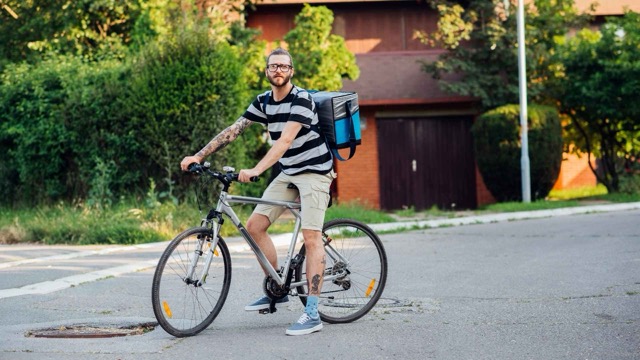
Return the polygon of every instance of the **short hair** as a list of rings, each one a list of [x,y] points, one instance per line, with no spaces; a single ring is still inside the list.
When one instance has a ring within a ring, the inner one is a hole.
[[[268,67],[269,63],[269,60],[272,55],[285,55],[289,57],[290,61],[290,64],[293,68],[293,61],[292,57],[288,51],[280,47],[279,47],[275,49],[267,56],[266,60],[266,64]]]

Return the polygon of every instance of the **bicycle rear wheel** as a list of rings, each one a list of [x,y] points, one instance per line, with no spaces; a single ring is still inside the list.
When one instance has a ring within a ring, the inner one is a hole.
[[[162,328],[171,335],[178,337],[193,336],[200,332],[211,324],[222,308],[228,294],[231,278],[231,262],[228,249],[223,239],[219,237],[210,268],[202,284],[198,283],[204,267],[205,257],[211,250],[212,231],[204,226],[187,230],[177,236],[167,247],[160,259],[154,275],[152,287],[152,303],[155,316]],[[191,262],[195,255],[196,265],[193,275],[189,278],[188,273]]]
[[[385,287],[387,274],[387,257],[381,241],[371,228],[364,224],[350,219],[335,219],[324,224],[322,237],[325,244],[326,260],[325,276],[338,276],[332,280],[324,280],[319,298],[318,309],[321,319],[329,323],[346,323],[354,321],[360,318],[370,311],[379,299]],[[306,278],[306,260],[297,267],[294,276],[296,282]],[[308,286],[300,286],[296,289],[299,294],[308,294]],[[305,256],[306,250],[304,244],[299,252]],[[306,305],[306,297],[301,296],[302,303]]]

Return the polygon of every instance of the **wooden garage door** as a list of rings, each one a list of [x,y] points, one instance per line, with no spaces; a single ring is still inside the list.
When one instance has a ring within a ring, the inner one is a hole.
[[[472,117],[441,117],[439,118],[411,118],[377,119],[380,174],[380,191],[381,207],[388,210],[405,208],[413,206],[417,210],[427,209],[435,205],[442,209],[462,209],[475,208],[477,204],[476,198],[475,165],[470,128],[472,124]]]

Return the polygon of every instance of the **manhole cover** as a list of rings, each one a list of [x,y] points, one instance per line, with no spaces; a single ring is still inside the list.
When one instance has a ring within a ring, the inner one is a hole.
[[[76,325],[62,326],[55,328],[44,329],[29,331],[26,335],[27,337],[46,338],[106,338],[136,335],[141,335],[153,330],[158,325],[154,323],[147,323],[123,327],[107,326]]]

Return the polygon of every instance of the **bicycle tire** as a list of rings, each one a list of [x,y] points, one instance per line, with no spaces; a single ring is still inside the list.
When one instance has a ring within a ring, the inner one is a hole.
[[[387,257],[382,243],[379,238],[371,228],[361,222],[350,219],[335,219],[324,224],[322,235],[327,250],[326,238],[331,237],[330,246],[347,259],[349,273],[342,279],[324,280],[319,298],[318,311],[322,320],[328,323],[347,323],[357,320],[369,312],[375,305],[380,298],[385,287],[387,275]],[[343,263],[331,257],[327,252],[325,274],[341,267]],[[295,268],[294,277],[296,282],[306,277],[306,260]],[[299,294],[308,294],[306,285],[295,288]],[[305,255],[306,251],[304,244],[299,251],[300,255]],[[306,296],[300,296],[302,303],[306,306]]]
[[[177,337],[185,337],[195,335],[207,328],[214,320],[222,309],[229,291],[231,279],[231,260],[228,248],[223,239],[219,237],[214,257],[203,285],[199,286],[185,282],[191,257],[195,254],[196,245],[202,240],[204,245],[203,254],[199,256],[194,277],[198,277],[204,264],[204,257],[207,253],[206,244],[211,241],[212,231],[205,227],[197,227],[186,230],[175,237],[167,247],[161,256],[155,271],[152,286],[152,302],[154,314],[160,325],[167,333]]]

